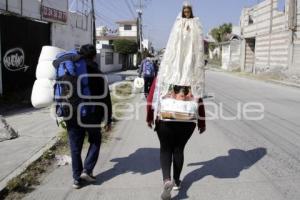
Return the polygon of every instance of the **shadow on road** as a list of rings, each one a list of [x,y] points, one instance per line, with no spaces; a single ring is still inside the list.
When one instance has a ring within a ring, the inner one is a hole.
[[[140,148],[133,153],[131,154],[127,157],[113,159],[110,161],[115,163],[116,164],[112,168],[108,170],[103,172],[96,176],[97,180],[96,185],[100,185],[105,182],[110,180],[118,176],[126,173],[130,173],[130,172],[134,174],[139,173],[143,175],[146,174],[151,173],[155,171],[160,169],[159,155],[159,151],[160,152],[158,148]]]
[[[252,150],[247,151],[236,149],[229,150],[229,155],[225,156],[221,156],[208,161],[188,164],[188,166],[201,166],[201,167],[191,172],[185,176],[182,182],[182,187],[177,196],[172,199],[184,199],[188,198],[187,192],[192,185],[206,176],[212,176],[223,179],[228,178],[235,178],[239,177],[241,172],[249,168],[261,159],[267,154],[267,150],[264,148],[257,148]]]

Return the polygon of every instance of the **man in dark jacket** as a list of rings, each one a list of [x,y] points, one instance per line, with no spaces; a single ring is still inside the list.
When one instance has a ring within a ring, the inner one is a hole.
[[[78,189],[81,187],[84,181],[93,182],[96,180],[93,174],[93,170],[97,162],[99,155],[102,136],[100,124],[104,121],[106,122],[105,128],[107,132],[111,129],[112,109],[111,99],[107,82],[106,81],[98,67],[97,63],[94,62],[96,55],[96,48],[92,45],[85,45],[80,48],[79,54],[85,62],[87,70],[88,82],[88,86],[91,96],[89,97],[80,97],[82,102],[89,103],[86,107],[88,111],[85,116],[77,115],[77,108],[72,108],[75,110],[72,118],[66,121],[67,128],[71,152],[73,176],[74,179],[73,188]],[[90,146],[89,147],[84,163],[82,161],[81,154],[86,133],[87,133]]]

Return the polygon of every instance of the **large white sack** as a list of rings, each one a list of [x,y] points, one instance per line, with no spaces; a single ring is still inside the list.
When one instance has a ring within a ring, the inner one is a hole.
[[[44,108],[49,106],[53,103],[54,95],[54,81],[46,79],[39,79],[35,81],[33,88],[31,97],[31,101],[32,105],[36,108]]]
[[[56,55],[65,51],[65,50],[52,46],[43,46],[39,59],[39,63],[45,61],[52,61],[56,59]]]
[[[36,71],[36,78],[39,79],[44,79],[55,80],[56,78],[56,71],[52,63],[54,61],[44,61],[39,63],[38,63]]]

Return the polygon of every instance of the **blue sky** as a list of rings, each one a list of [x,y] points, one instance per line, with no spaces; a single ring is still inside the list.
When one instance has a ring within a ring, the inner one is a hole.
[[[143,17],[145,26],[144,31],[144,35],[152,40],[156,49],[163,48],[166,44],[172,26],[176,17],[180,11],[182,6],[183,0],[146,0],[146,6]],[[242,8],[251,6],[262,0],[191,0],[194,10],[194,15],[199,16],[202,22],[205,32],[207,32],[212,28],[226,22],[230,22],[235,25],[239,25],[239,20]],[[108,25],[108,27],[114,27],[114,21],[129,19],[133,19],[135,8],[133,8],[133,4],[137,2],[138,0],[96,0],[97,18],[97,25]],[[126,3],[127,2],[131,8],[131,12]]]

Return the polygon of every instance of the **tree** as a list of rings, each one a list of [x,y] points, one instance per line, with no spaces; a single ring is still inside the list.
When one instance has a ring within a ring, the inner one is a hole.
[[[130,55],[134,54],[138,52],[138,44],[134,41],[123,39],[119,39],[121,40],[115,40],[113,43],[115,51],[120,54],[124,55],[124,59],[123,64],[125,64],[125,68],[128,69],[132,63],[130,57]]]
[[[223,42],[227,40],[227,35],[232,33],[232,24],[230,23],[225,23],[221,25],[220,26],[215,28],[211,30],[211,34],[214,39],[218,42]]]
[[[119,53],[127,55],[132,54],[133,54],[137,53],[138,49],[138,46],[136,42],[134,41],[123,39],[119,39],[121,40],[115,40],[113,43],[115,51]]]

